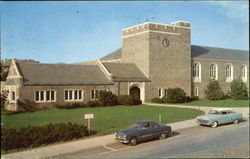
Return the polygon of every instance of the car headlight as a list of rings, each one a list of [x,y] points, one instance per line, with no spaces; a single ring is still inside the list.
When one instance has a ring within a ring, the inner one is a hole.
[[[125,135],[124,133],[123,138],[126,139],[126,134]]]

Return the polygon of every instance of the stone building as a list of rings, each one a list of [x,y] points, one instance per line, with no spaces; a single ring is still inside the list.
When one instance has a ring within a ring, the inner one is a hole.
[[[119,49],[95,61],[76,63],[78,64],[49,64],[29,63],[12,61],[5,89],[9,90],[9,104],[8,109],[17,109],[16,103],[17,99],[27,99],[36,103],[50,105],[48,104],[75,102],[85,102],[95,99],[99,90],[108,90],[117,95],[130,94],[143,102],[149,101],[155,97],[164,97],[167,88],[171,88],[178,87],[183,89],[188,96],[197,96],[204,98],[204,91],[210,78],[216,78],[220,83],[225,94],[229,91],[230,82],[236,78],[240,78],[249,85],[249,81],[248,77],[249,73],[249,51],[227,49],[201,46],[191,45],[191,29],[190,22],[178,21],[170,24],[161,24],[149,22],[123,29],[122,34],[122,47]]]

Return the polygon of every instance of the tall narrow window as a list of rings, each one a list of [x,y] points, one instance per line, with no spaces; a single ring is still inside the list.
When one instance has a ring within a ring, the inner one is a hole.
[[[217,75],[218,71],[217,73],[217,65],[215,64],[211,64],[209,68],[210,70],[210,76],[209,74],[210,78],[218,79],[216,78],[218,78]]]
[[[240,69],[240,73],[241,79],[245,82],[247,82],[247,66],[246,65],[242,65]]]
[[[35,91],[35,101],[39,101],[39,91]]]
[[[201,64],[199,63],[194,63],[192,67],[192,73],[193,81],[196,82],[201,82]]]
[[[195,96],[199,96],[199,91],[197,86],[195,89]]]
[[[10,100],[15,100],[16,98],[15,99],[16,96],[14,90],[12,93],[12,99]]]
[[[51,97],[50,95],[50,91],[46,91],[46,101],[49,101]]]
[[[40,101],[44,101],[44,91],[40,91]]]
[[[226,82],[231,82],[233,79],[233,66],[230,64],[226,66]]]
[[[161,97],[162,97],[162,89],[158,89],[158,96]]]

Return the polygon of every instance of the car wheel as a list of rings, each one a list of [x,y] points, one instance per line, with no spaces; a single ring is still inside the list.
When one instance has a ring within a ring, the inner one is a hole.
[[[132,137],[130,140],[130,144],[131,146],[135,146],[137,143],[137,138],[136,137]]]
[[[211,126],[213,128],[214,128],[218,126],[218,122],[216,121],[214,121]]]
[[[167,137],[166,133],[162,133],[162,135],[161,133],[159,139],[162,140],[166,138]]]
[[[237,119],[236,120],[235,119],[233,123],[235,124],[238,124],[239,122],[239,120]]]

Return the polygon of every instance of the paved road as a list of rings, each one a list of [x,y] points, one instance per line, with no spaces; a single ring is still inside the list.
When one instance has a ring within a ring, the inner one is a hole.
[[[202,126],[197,126],[189,128],[179,130],[170,137],[164,140],[157,140],[145,142],[133,147],[124,144],[116,143],[105,145],[90,149],[87,149],[73,153],[52,157],[55,158],[66,159],[99,158],[172,158],[179,157],[177,158],[196,157],[229,157],[249,157],[249,120],[236,124],[230,124],[221,126],[217,128],[213,128]]]

